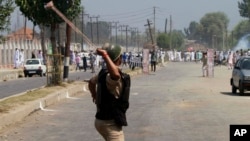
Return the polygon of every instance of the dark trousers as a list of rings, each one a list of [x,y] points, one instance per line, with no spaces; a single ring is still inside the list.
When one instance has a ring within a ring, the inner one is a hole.
[[[151,61],[151,71],[154,71],[155,73],[156,69],[156,61]]]

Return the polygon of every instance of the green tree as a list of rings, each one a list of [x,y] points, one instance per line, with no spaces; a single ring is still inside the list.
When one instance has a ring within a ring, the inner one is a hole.
[[[224,39],[225,35],[226,34],[229,21],[229,20],[226,14],[222,12],[215,12],[213,13],[209,13],[202,17],[200,21],[201,27],[200,26],[201,34],[201,38],[205,41],[211,46],[212,46],[214,41],[215,39],[218,43],[222,43]]]
[[[183,46],[185,36],[184,35],[181,30],[173,30],[171,38],[172,42],[172,46],[174,49],[181,50],[181,49]]]
[[[52,84],[56,85],[60,84],[61,81],[60,66],[58,66],[59,62],[59,57],[55,57],[58,53],[56,42],[56,36],[55,32],[58,24],[64,22],[54,11],[45,9],[44,6],[50,0],[15,0],[16,4],[19,6],[20,10],[28,19],[34,23],[34,25],[46,26],[50,26],[51,34],[50,41],[51,39],[53,58],[53,66],[52,64],[53,69],[51,69],[55,72],[52,76]],[[80,8],[81,1],[79,0],[73,0],[75,1],[69,0],[53,0],[54,6],[71,21],[81,12],[81,6]]]
[[[242,0],[242,2],[238,2],[238,5],[240,16],[244,17],[249,19],[250,17],[250,0]]]
[[[192,21],[189,26],[188,28],[184,28],[184,31],[186,35],[187,39],[192,40],[196,40],[200,38],[196,36],[199,36],[199,26],[200,26],[198,22]]]
[[[184,37],[185,39],[184,33],[183,35],[182,31],[177,30],[173,30],[171,34],[171,38],[170,39],[170,34],[160,33],[157,38],[156,41],[157,39],[157,45],[161,48],[165,49],[170,50],[170,40],[172,40],[172,49],[176,49],[179,50],[181,49],[184,42]]]
[[[0,0],[0,31],[8,31],[9,29],[10,19],[10,15],[13,11],[14,10],[13,1],[11,0]]]
[[[164,33],[160,33],[157,38],[157,45],[161,48],[169,50],[170,49],[169,42],[170,39],[168,35]]]

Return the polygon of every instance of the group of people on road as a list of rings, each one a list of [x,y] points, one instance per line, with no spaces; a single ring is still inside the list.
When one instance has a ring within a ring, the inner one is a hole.
[[[13,56],[14,57],[13,59],[14,63],[13,61],[14,65],[14,69],[22,68],[24,66],[24,62],[26,58],[25,59],[25,54],[24,49],[20,49],[16,48],[15,49]],[[38,50],[36,53],[36,50],[33,50],[31,53],[31,58],[37,58],[43,60],[41,61],[45,60],[43,58],[43,54],[41,50]]]
[[[96,55],[95,56],[95,52],[94,54],[92,50],[90,53],[88,53],[82,54],[78,52],[75,52],[71,51],[70,58],[70,65],[76,65],[75,71],[76,70],[77,72],[77,70],[81,71],[83,68],[84,72],[86,72],[88,67],[91,69],[91,73],[95,73],[96,66],[100,66],[101,62],[101,60],[100,56]],[[89,64],[88,62],[89,60]],[[87,54],[89,55],[86,55]]]
[[[213,66],[221,66],[223,65],[227,67],[229,69],[227,70],[232,70],[234,66],[238,59],[242,57],[243,56],[250,56],[250,49],[246,50],[240,49],[241,50],[232,51],[234,50],[222,51],[214,51],[214,59]],[[203,77],[207,76],[208,70],[208,65],[207,52],[203,52],[201,62],[202,60],[202,73]]]

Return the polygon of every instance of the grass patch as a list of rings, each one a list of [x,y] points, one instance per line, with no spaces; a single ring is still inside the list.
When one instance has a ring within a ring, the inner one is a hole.
[[[6,113],[12,109],[18,106],[23,105],[27,102],[33,101],[38,99],[43,98],[60,89],[64,88],[68,86],[69,85],[65,84],[62,86],[47,87],[31,91],[28,91],[28,92],[24,94],[19,96],[11,97],[2,101],[0,101],[0,113]]]

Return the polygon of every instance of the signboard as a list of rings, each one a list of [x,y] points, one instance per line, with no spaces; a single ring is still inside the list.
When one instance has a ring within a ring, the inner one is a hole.
[[[143,68],[143,73],[149,73],[149,49],[143,49],[143,62],[142,60]]]
[[[208,49],[207,54],[207,58],[208,72],[208,77],[214,77],[214,50],[212,49]]]

